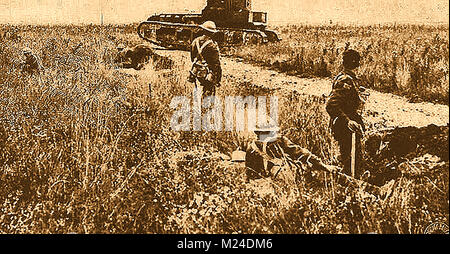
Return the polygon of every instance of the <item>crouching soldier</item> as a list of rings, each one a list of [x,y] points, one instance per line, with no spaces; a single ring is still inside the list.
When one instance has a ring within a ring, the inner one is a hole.
[[[41,64],[40,58],[34,54],[33,53],[31,49],[27,47],[25,47],[22,51],[22,52],[24,56],[24,60],[21,65],[22,67],[22,71],[29,74],[37,73],[39,74],[43,69],[43,68]]]
[[[359,83],[354,70],[360,66],[360,54],[354,50],[346,50],[343,55],[343,65],[344,69],[334,80],[331,94],[326,107],[327,111],[330,116],[330,127],[333,135],[339,145],[340,151],[340,158],[345,174],[350,175],[351,169],[352,134],[356,132],[356,166],[357,172],[354,173],[357,178],[361,173],[361,138],[365,130],[363,121],[360,112],[363,105],[363,101],[360,96],[359,91]]]
[[[148,46],[142,44],[131,48],[120,45],[117,47],[118,53],[116,57],[115,61],[119,66],[121,68],[132,68],[136,70],[141,70],[148,62],[152,58],[154,54],[153,50]]]
[[[202,29],[201,36],[196,38],[192,43],[191,48],[191,60],[193,64],[188,81],[194,83],[198,80],[203,89],[203,96],[214,96],[215,94],[216,87],[220,86],[220,82],[222,77],[222,72],[220,60],[219,49],[217,42],[214,40],[217,32],[215,23],[211,21],[207,21],[200,26]]]
[[[247,169],[247,178],[251,180],[270,177],[275,180],[279,180],[290,185],[295,184],[295,182],[300,170],[306,170],[306,167],[310,167],[310,169],[322,170],[326,167],[316,156],[306,149],[295,144],[285,137],[278,134],[279,128],[272,123],[265,127],[254,129],[257,139],[249,143],[245,158],[245,165]]]

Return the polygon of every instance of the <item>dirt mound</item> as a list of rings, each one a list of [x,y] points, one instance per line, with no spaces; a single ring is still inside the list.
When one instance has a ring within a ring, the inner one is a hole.
[[[162,56],[156,53],[152,48],[147,45],[140,44],[132,47],[128,47],[120,49],[116,56],[114,60],[117,65],[121,68],[131,68],[136,70],[140,70],[145,67],[145,65],[151,62],[156,70],[168,69],[173,68],[174,62],[171,58],[166,56]]]
[[[422,128],[410,127],[398,128],[382,132],[368,137],[365,143],[365,152],[364,156],[365,164],[365,170],[369,170],[370,174],[368,181],[372,183],[380,186],[389,181],[397,178],[401,176],[414,176],[432,174],[438,169],[448,169],[449,155],[449,143],[448,139],[449,133],[449,126],[439,127],[435,125],[430,125]]]

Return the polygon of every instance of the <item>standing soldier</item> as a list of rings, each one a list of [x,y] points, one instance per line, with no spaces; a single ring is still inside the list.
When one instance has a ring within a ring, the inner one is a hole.
[[[361,162],[361,138],[365,130],[363,121],[360,113],[363,103],[360,97],[358,79],[353,71],[360,66],[360,55],[357,51],[349,49],[343,53],[343,64],[344,70],[334,79],[332,92],[327,103],[326,109],[331,118],[330,125],[331,130],[334,137],[338,142],[340,150],[340,160],[343,166],[345,174],[350,175],[351,171],[352,137],[352,133],[356,133],[356,168],[359,169]],[[355,176],[360,175],[360,172],[355,172]]]
[[[23,48],[22,52],[25,58],[24,62],[22,64],[22,71],[32,74],[36,72],[39,73],[43,69],[41,63],[40,58],[33,54],[33,53],[31,49],[27,47],[26,47],[24,48]]]
[[[214,36],[217,32],[215,23],[211,21],[208,21],[199,26],[203,29],[202,35],[193,41],[191,47],[191,60],[193,64],[188,81],[194,83],[198,80],[203,88],[203,96],[214,96],[216,87],[220,86],[221,76],[222,78],[222,72],[220,60],[219,49],[217,42],[214,40]]]

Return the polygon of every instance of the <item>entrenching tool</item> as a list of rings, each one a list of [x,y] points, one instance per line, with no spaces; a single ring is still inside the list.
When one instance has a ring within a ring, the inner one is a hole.
[[[353,178],[355,178],[356,172],[356,134],[354,131],[352,134],[352,140],[351,157],[351,173]]]

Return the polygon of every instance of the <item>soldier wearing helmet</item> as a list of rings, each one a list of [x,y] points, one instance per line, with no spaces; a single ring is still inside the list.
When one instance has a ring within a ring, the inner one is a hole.
[[[37,73],[39,73],[42,69],[41,61],[40,60],[38,56],[34,55],[31,49],[27,47],[26,47],[22,49],[22,53],[23,53],[25,59],[24,60],[22,63],[22,71],[23,71],[30,74]]]
[[[339,144],[340,152],[340,160],[344,169],[345,174],[350,175],[351,169],[352,133],[357,133],[356,149],[357,153],[356,163],[356,168],[360,168],[361,161],[361,149],[360,140],[365,130],[363,121],[360,112],[363,105],[363,101],[360,96],[359,89],[360,91],[359,82],[354,70],[359,67],[361,58],[359,52],[348,48],[343,54],[343,71],[337,75],[333,82],[332,92],[327,103],[326,109],[330,117],[330,127],[333,135]],[[356,172],[357,176],[361,172]]]
[[[219,49],[217,42],[215,40],[215,35],[218,32],[215,23],[211,21],[207,21],[199,26],[202,30],[200,33],[202,35],[193,40],[191,47],[191,60],[193,63],[189,78],[190,82],[194,83],[198,80],[203,89],[203,96],[214,96],[216,87],[220,86],[220,82],[222,77],[222,72]]]
[[[270,118],[268,124],[255,129],[254,132],[257,138],[249,142],[245,157],[245,165],[247,169],[247,176],[249,180],[270,177],[275,180],[280,180],[285,183],[294,184],[299,167],[300,164],[311,166],[317,169],[324,166],[320,160],[308,150],[297,145],[292,142],[287,138],[279,134],[279,129],[276,125],[276,123]]]

